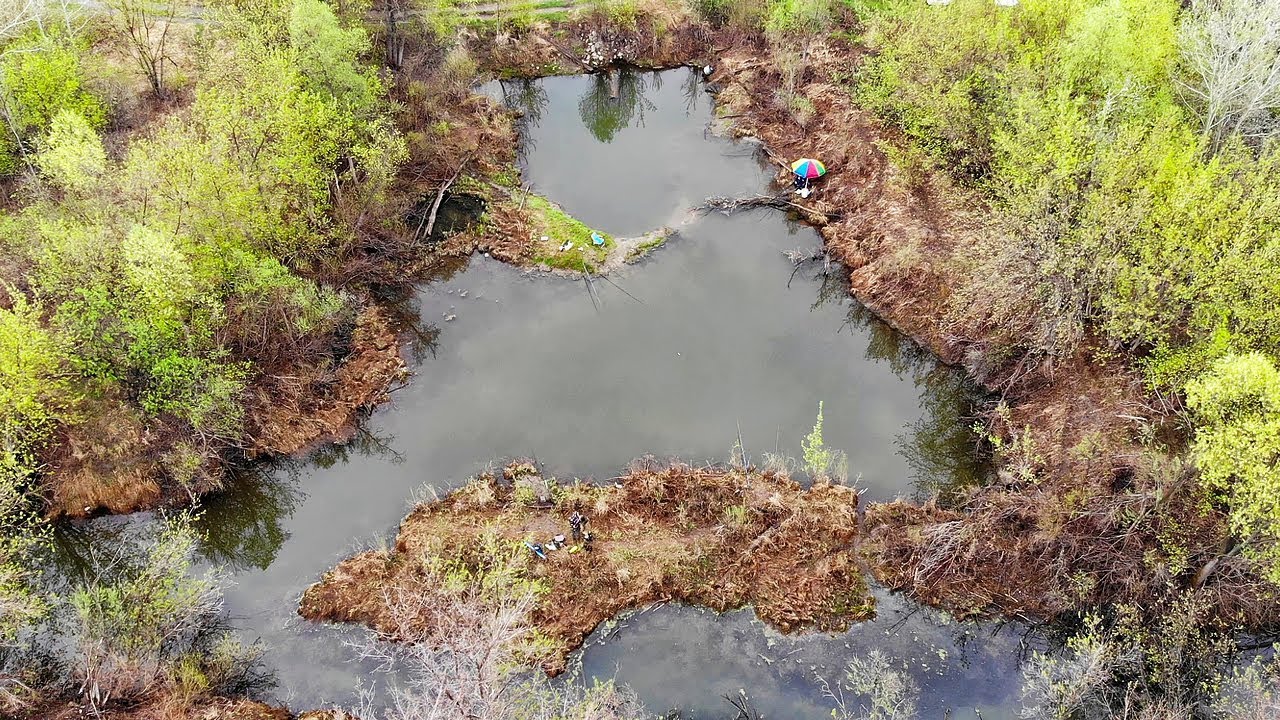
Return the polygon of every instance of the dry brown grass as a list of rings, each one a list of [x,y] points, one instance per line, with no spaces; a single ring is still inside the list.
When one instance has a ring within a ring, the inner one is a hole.
[[[251,392],[248,420],[249,432],[253,444],[248,451],[251,456],[290,454],[301,450],[318,441],[338,438],[353,428],[359,412],[385,400],[388,387],[406,371],[398,337],[385,312],[376,306],[367,306],[358,317],[351,340],[351,351],[346,357],[316,365],[294,366],[256,386]]]
[[[682,3],[659,0],[643,0],[634,4],[633,22],[614,22],[606,8],[588,8],[554,27],[542,21],[525,30],[469,35],[468,45],[484,71],[508,77],[531,77],[588,71],[585,49],[589,46],[596,48],[604,60],[642,68],[667,68],[691,63],[700,64],[713,60],[713,31],[691,15]]]
[[[114,513],[126,513],[154,505],[163,495],[158,481],[159,465],[155,458],[156,440],[147,430],[142,419],[126,405],[113,397],[84,400],[78,410],[83,421],[65,428],[48,460],[47,513],[52,517],[83,517],[101,509]]]
[[[602,622],[622,612],[669,600],[693,603],[721,611],[752,604],[761,619],[785,631],[805,628],[840,629],[873,613],[873,603],[852,552],[857,535],[857,492],[843,485],[819,484],[806,490],[786,476],[736,469],[637,463],[613,485],[571,484],[557,493],[554,507],[529,507],[516,501],[515,482],[535,469],[528,465],[502,479],[488,474],[444,498],[418,507],[403,522],[393,550],[369,551],[344,561],[305,593],[298,612],[308,619],[365,623],[388,630],[387,592],[431,593],[436,589],[425,584],[438,559],[477,564],[484,537],[494,532],[504,543],[546,542],[558,534],[570,535],[567,519],[573,507],[581,507],[596,538],[591,551],[557,550],[542,562],[523,552],[524,571],[549,589],[532,614],[534,625],[554,642],[539,661],[550,674],[563,671],[567,656]]]
[[[100,716],[105,720],[291,720],[294,716],[288,709],[242,698],[211,698],[193,703],[182,701],[176,697],[160,696],[131,708],[106,711]],[[19,717],[25,720],[81,720],[89,715],[78,705],[55,705],[40,706]],[[326,711],[322,713],[311,712],[300,715],[298,720],[347,720],[347,716],[337,716]]]
[[[887,585],[964,616],[992,613],[1047,618],[1100,606],[1128,605],[1151,619],[1188,598],[1198,599],[1209,609],[1202,621],[1210,629],[1269,628],[1280,622],[1280,608],[1274,601],[1275,590],[1238,557],[1221,558],[1227,531],[1220,514],[1211,508],[1188,466],[1168,458],[1146,460],[1123,489],[1083,480],[1071,489],[1053,482],[1024,486],[1001,484],[984,489],[969,501],[964,512],[898,502],[869,506],[865,517],[868,548],[876,576]],[[1196,574],[1215,558],[1219,563],[1210,583],[1197,585]]]

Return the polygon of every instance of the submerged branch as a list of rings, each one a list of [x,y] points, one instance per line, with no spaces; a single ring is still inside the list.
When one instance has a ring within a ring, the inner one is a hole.
[[[719,196],[709,198],[701,205],[693,209],[699,212],[719,211],[728,214],[735,212],[763,207],[797,211],[808,216],[813,216],[828,221],[834,221],[842,218],[844,214],[836,212],[825,212],[812,207],[795,203],[787,200],[783,196],[757,195],[756,196],[735,198]]]

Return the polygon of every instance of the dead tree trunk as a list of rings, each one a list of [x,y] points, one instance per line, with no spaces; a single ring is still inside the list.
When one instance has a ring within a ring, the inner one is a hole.
[[[386,9],[386,61],[389,67],[397,69],[402,66],[405,42],[404,37],[398,32],[399,24],[399,0],[387,0]]]

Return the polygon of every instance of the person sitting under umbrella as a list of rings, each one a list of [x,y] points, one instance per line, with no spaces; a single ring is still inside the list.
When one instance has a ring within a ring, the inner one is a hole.
[[[792,163],[791,169],[795,177],[795,191],[803,198],[807,198],[811,191],[811,181],[825,174],[827,169],[819,160],[808,158],[803,158]]]

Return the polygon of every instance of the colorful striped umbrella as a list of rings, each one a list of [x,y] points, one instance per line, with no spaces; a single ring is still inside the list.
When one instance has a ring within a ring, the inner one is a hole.
[[[792,163],[791,168],[794,174],[804,179],[812,179],[823,176],[827,171],[825,165],[818,160],[809,158],[803,158]]]

